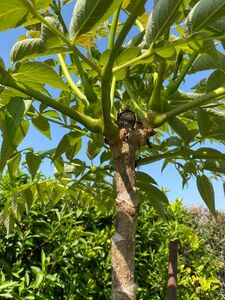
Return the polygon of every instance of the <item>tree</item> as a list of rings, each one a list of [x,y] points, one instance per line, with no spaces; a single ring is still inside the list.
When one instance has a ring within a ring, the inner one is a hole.
[[[100,0],[77,0],[68,30],[60,10],[71,1],[29,0],[1,0],[0,31],[23,25],[28,31],[28,38],[19,40],[11,50],[11,66],[7,71],[2,60],[0,66],[1,102],[1,128],[3,140],[1,150],[0,171],[7,165],[12,178],[21,161],[21,154],[26,154],[26,162],[33,181],[16,192],[25,199],[16,206],[16,197],[11,201],[18,215],[24,209],[24,203],[31,202],[37,192],[41,195],[48,193],[50,182],[36,182],[35,176],[41,162],[46,157],[50,158],[58,170],[60,184],[51,186],[52,202],[57,202],[66,191],[71,194],[81,186],[91,195],[96,192],[101,199],[110,198],[107,179],[111,172],[115,171],[116,199],[116,225],[111,247],[112,265],[112,299],[135,299],[136,289],[134,274],[135,234],[139,203],[139,194],[148,196],[153,206],[163,215],[163,205],[168,203],[166,195],[160,190],[152,177],[142,172],[136,172],[134,168],[160,160],[164,160],[163,169],[170,163],[176,167],[183,179],[184,186],[191,176],[195,176],[199,192],[212,213],[216,214],[213,185],[204,170],[209,170],[215,177],[221,177],[225,169],[224,161],[225,154],[212,148],[200,147],[205,140],[224,143],[224,97],[225,93],[224,78],[224,26],[225,4],[223,0],[157,0],[149,16],[147,12],[150,1],[142,0],[116,0],[112,1]],[[32,148],[17,150],[18,146],[27,133],[31,122],[43,134],[50,136],[50,121],[69,129],[63,137],[57,148],[44,153],[35,153]],[[195,84],[194,93],[188,93],[179,89],[187,75],[210,69],[214,70],[210,76]],[[83,135],[89,138],[87,149],[88,158],[93,159],[101,153],[101,166],[89,166],[75,158],[81,146]],[[8,200],[1,216],[9,231],[15,218]],[[97,45],[98,38],[109,35],[107,49],[101,52]],[[56,98],[46,84],[61,90],[60,95]],[[159,132],[154,139],[154,144],[149,148],[149,138],[155,134],[155,128],[159,128]],[[77,179],[65,177],[65,173],[73,173]],[[129,32],[133,33],[131,41],[125,41]],[[132,28],[138,27],[139,33],[135,35]],[[57,58],[46,58],[46,56],[57,54]],[[89,185],[82,185],[82,181],[90,181]],[[71,73],[77,76],[73,81]]]

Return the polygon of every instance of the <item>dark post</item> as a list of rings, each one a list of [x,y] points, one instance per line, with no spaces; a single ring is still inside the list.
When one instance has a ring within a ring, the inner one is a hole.
[[[175,241],[170,241],[169,246],[169,257],[168,276],[168,282],[167,286],[168,300],[176,300],[177,298],[177,265],[178,247],[178,240],[173,240]]]

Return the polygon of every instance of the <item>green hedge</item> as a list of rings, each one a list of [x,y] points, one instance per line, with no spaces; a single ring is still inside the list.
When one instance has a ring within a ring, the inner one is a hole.
[[[76,203],[72,200],[64,199],[58,203],[56,207],[50,209],[47,204],[35,203],[29,215],[25,215],[17,224],[12,234],[7,239],[3,230],[1,230],[0,249],[0,299],[92,299],[99,300],[110,299],[110,237],[113,232],[113,212],[104,213],[96,208]],[[145,201],[141,206],[138,227],[136,250],[136,273],[138,285],[138,300],[159,300],[166,299],[166,290],[168,259],[168,244],[171,239],[179,239],[178,282],[178,300],[219,299],[224,299],[224,285],[218,281],[219,275],[223,267],[223,257],[216,254],[213,248],[213,240],[208,239],[210,230],[217,234],[217,227],[212,228],[208,220],[206,226],[201,223],[196,215],[185,211],[180,201],[177,201],[167,208],[165,219],[159,218],[154,209]],[[2,205],[5,196],[2,195]],[[195,230],[189,226],[194,225]]]

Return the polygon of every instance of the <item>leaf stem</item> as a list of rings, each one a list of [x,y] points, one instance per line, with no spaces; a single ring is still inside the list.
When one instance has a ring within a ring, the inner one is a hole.
[[[194,52],[191,56],[189,60],[180,74],[175,81],[170,81],[169,85],[167,87],[167,92],[170,94],[174,93],[179,87],[184,79],[186,75],[192,66],[193,63],[196,59],[198,55],[198,52]]]
[[[116,32],[118,22],[120,11],[122,5],[122,1],[121,3],[117,9],[116,10],[113,16],[111,27],[109,38],[108,44],[108,48],[111,49],[113,48]]]
[[[166,68],[166,64],[167,63],[163,62],[159,65],[159,70],[157,76],[156,83],[152,94],[149,101],[149,107],[152,111],[161,112],[163,111],[163,101],[161,98],[162,82],[163,84],[165,70]]]
[[[25,94],[30,96],[35,99],[39,100],[40,102],[45,104],[55,109],[65,115],[78,122],[82,124],[89,130],[93,132],[100,133],[102,129],[102,121],[99,119],[94,119],[77,111],[76,110],[61,103],[41,93],[36,90],[31,88],[28,86],[13,79],[8,72],[6,72],[0,65],[0,84],[11,87]]]
[[[102,95],[101,99],[102,99],[103,120],[104,124],[103,129],[103,133],[107,136],[114,136],[118,129],[116,125],[111,118],[111,99],[110,94],[112,78],[113,74],[112,71],[113,65],[116,59],[121,47],[123,42],[134,23],[138,15],[140,10],[143,6],[147,0],[137,0],[132,12],[127,19],[122,28],[117,38],[117,39],[112,48],[108,61],[102,71]]]
[[[70,75],[64,60],[62,55],[60,54],[58,54],[58,58],[63,72],[68,82],[68,83],[75,94],[76,95],[87,105],[89,104],[86,97],[80,90],[76,85],[72,79]]]

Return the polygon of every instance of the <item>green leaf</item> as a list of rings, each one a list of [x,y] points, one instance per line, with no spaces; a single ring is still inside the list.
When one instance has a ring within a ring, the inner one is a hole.
[[[17,146],[15,142],[15,135],[19,127],[24,114],[25,109],[25,105],[23,100],[19,98],[13,98],[8,104],[7,106],[6,113],[5,121],[6,133],[8,137],[10,142],[11,142],[12,146],[16,147]]]
[[[39,116],[35,118],[32,118],[32,123],[37,130],[44,135],[50,139],[51,139],[50,127],[49,123],[47,119],[41,116]]]
[[[70,23],[70,27],[69,31],[71,36],[74,40],[79,36],[89,31],[95,27],[109,18],[122,1],[120,0],[78,0],[75,5],[72,18]]]
[[[18,153],[17,154],[12,157],[12,158],[7,161],[7,164],[10,177],[13,178],[17,171],[18,171],[20,162],[21,160],[21,155],[22,154]]]
[[[180,119],[176,118],[169,120],[168,123],[173,130],[180,136],[185,143],[191,142],[190,141],[192,137],[189,130],[188,129],[185,125]]]
[[[81,142],[81,134],[76,132],[71,132],[65,135],[64,135],[57,147],[56,150],[53,160],[55,160],[59,158],[63,153],[67,152],[69,157],[69,153],[71,153],[71,148],[73,153],[72,157],[73,156],[75,156],[78,152],[80,150]]]
[[[101,134],[95,134],[92,139],[88,141],[87,146],[87,150],[86,150],[88,158],[91,160],[95,158],[98,155],[102,148],[104,144],[104,142],[103,138]]]
[[[224,0],[200,0],[192,9],[189,14],[186,21],[188,28],[190,33],[199,31],[200,29],[205,28],[212,23],[217,20],[225,14],[225,4]]]
[[[140,51],[140,48],[138,47],[132,47],[128,48],[124,48],[121,52],[116,60],[116,62],[118,65],[123,64],[135,58],[139,55]]]
[[[170,27],[176,20],[179,16],[179,13],[181,13],[186,5],[188,4],[189,0],[159,0],[155,5],[149,17],[146,29],[146,33],[145,36],[147,44],[149,44],[153,43],[157,40],[162,37],[162,35],[166,33]]]
[[[22,194],[25,205],[26,213],[28,214],[30,211],[30,209],[32,205],[34,197],[34,190],[33,186],[29,186],[28,188],[22,191]]]
[[[35,2],[35,7],[39,9],[41,8],[45,8],[45,7],[49,6],[52,1],[53,0],[36,0],[32,2]]]
[[[47,110],[43,112],[42,111],[41,115],[44,116],[57,119],[61,120],[60,114],[56,111],[54,110]]]
[[[212,172],[215,172],[221,174],[225,174],[225,163],[214,159],[209,159],[211,160],[206,160],[201,166],[202,169],[204,170],[208,170]]]
[[[26,160],[28,167],[30,173],[32,177],[32,179],[34,179],[39,168],[42,160],[41,157],[37,155],[32,152],[28,152],[26,155]]]
[[[211,212],[212,213],[215,215],[216,211],[215,210],[215,198],[213,186],[211,182],[207,176],[203,174],[204,175],[198,175],[197,178],[197,186],[200,194],[205,203]]]
[[[25,5],[23,5],[23,0],[14,0],[10,1],[6,0],[1,0],[0,17],[0,31],[1,31],[20,26],[27,21],[28,12]]]
[[[21,60],[22,58],[26,58],[31,56],[36,53],[39,53],[44,52],[45,48],[43,40],[39,38],[35,38],[31,39],[28,39],[16,42],[12,48],[10,54],[10,59],[13,63],[14,62]]]
[[[41,39],[42,39],[44,43],[46,48],[52,48],[61,46],[65,44],[62,40],[45,25],[43,24],[41,31]],[[45,17],[45,20],[55,28],[62,33],[63,33],[63,27],[55,16],[49,16]]]
[[[168,199],[164,192],[163,192],[158,188],[154,185],[150,184],[149,182],[141,181],[137,181],[137,186],[140,190],[141,191],[145,192],[149,197],[149,202],[151,199],[151,198],[155,199],[164,203],[167,204],[169,203]]]
[[[136,171],[136,180],[139,181],[147,182],[148,183],[157,185],[156,181],[148,174],[140,171]]]
[[[206,110],[199,108],[197,111],[197,117],[198,125],[200,133],[203,138],[207,137],[208,134],[212,125],[210,121],[209,117],[206,111]]]
[[[225,73],[223,71],[217,70],[216,70],[209,76],[207,80],[206,85],[207,92],[210,92],[220,87],[225,85]]]
[[[57,88],[64,90],[69,90],[65,83],[63,81],[51,66],[43,62],[25,62],[20,65],[18,73],[16,73],[13,75],[16,80],[29,85],[30,82],[42,83],[51,85],[52,87]]]
[[[214,69],[218,69],[225,70],[225,57],[223,53],[218,52],[218,57],[213,57],[207,54],[204,54],[199,57],[194,63],[189,73],[195,73],[201,71],[209,70]]]
[[[49,208],[51,208],[55,206],[62,198],[65,192],[65,186],[63,185],[57,185],[52,191],[50,197],[50,201],[48,205]]]
[[[26,59],[42,56],[53,55],[51,54],[65,53],[70,52],[70,50],[66,48],[62,47],[48,48],[46,48],[45,43],[42,39],[38,38],[34,38],[30,39],[26,39],[21,41],[16,42],[12,48],[10,54],[10,59],[12,63],[19,61],[28,60]]]

